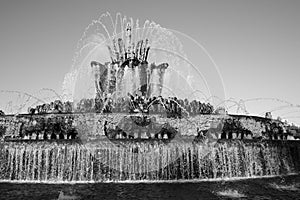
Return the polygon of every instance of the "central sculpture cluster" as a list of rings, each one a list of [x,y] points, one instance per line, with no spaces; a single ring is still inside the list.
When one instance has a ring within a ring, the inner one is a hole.
[[[135,44],[132,40],[131,26],[127,23],[125,43],[122,38],[112,39],[109,45],[107,45],[110,55],[111,61],[103,64],[96,61],[91,62],[95,78],[96,96],[98,98],[104,99],[112,96],[117,97],[124,97],[128,95],[136,95],[147,97],[160,96],[162,92],[164,73],[169,64],[163,63],[157,65],[153,63],[149,65],[147,60],[149,55],[150,45],[148,39],[140,40]]]

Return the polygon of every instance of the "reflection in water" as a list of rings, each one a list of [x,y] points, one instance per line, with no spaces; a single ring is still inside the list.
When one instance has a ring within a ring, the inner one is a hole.
[[[217,194],[224,197],[233,198],[244,198],[247,196],[243,194],[236,190],[229,189],[227,190],[217,192]]]
[[[67,195],[63,193],[65,192],[61,191],[60,190],[59,195],[57,200],[74,200],[79,199],[79,197],[72,195]]]
[[[274,188],[279,190],[294,191],[300,191],[300,183],[292,184],[288,185],[284,184],[279,184],[273,183],[269,185]]]
[[[246,199],[250,200],[255,199],[299,199],[300,191],[291,191],[274,188],[269,184],[272,183],[278,185],[295,185],[295,187],[299,189],[300,177],[299,175],[291,175],[289,176],[267,178],[251,178],[236,180],[231,179],[219,181],[183,182],[143,182],[135,183],[131,182],[121,183],[88,183],[67,184],[19,183],[0,182],[0,199],[10,199],[51,200],[58,199],[59,192],[63,191],[62,197],[72,196],[78,199],[165,199],[169,200],[180,199],[195,199],[199,200],[216,199],[233,199],[234,196],[244,195],[244,197],[239,197],[236,199]],[[218,195],[217,191],[224,192],[227,196]],[[282,182],[282,177],[284,177],[284,181]]]

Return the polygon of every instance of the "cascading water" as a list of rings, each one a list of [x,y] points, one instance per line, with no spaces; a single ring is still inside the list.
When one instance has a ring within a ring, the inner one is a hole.
[[[270,143],[266,142],[261,143],[233,141],[229,142],[221,142],[217,143],[213,146],[206,146],[201,143],[185,142],[175,142],[167,144],[160,141],[144,142],[126,142],[115,145],[108,141],[102,141],[99,143],[82,144],[76,143],[50,143],[46,142],[26,143],[17,144],[15,143],[5,144],[1,151],[1,179],[12,180],[37,181],[111,181],[138,180],[174,180],[183,179],[188,180],[195,179],[245,177],[277,175],[286,174],[299,171],[300,167],[297,159],[300,159],[300,150],[296,143],[292,144],[275,142]]]

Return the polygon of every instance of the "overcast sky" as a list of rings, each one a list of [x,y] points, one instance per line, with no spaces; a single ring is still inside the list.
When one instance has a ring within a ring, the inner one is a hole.
[[[0,0],[0,89],[24,91],[31,93],[41,88],[51,88],[60,92],[63,79],[66,73],[70,70],[77,43],[87,25],[103,13],[108,11],[113,14],[120,12],[124,15],[130,16],[141,21],[148,19],[152,20],[164,27],[182,32],[190,36],[203,45],[210,54],[218,66],[224,81],[227,98],[245,99],[266,97],[282,99],[295,104],[300,104],[299,82],[300,62],[300,0],[243,0],[171,1],[156,1],[152,0],[144,1],[110,1],[53,0],[49,1],[41,0]],[[276,107],[281,105],[273,101],[257,102],[248,102],[247,106],[254,113],[263,112],[266,104]],[[295,120],[300,114],[296,112],[291,119]],[[293,110],[285,110],[283,114]]]

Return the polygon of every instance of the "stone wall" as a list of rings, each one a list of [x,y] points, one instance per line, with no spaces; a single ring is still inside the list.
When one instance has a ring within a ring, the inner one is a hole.
[[[31,133],[34,132],[40,134],[48,128],[48,126],[55,126],[58,124],[62,132],[72,128],[76,130],[80,138],[91,139],[104,136],[104,123],[107,122],[107,126],[113,129],[118,125],[123,118],[133,116],[123,113],[111,113],[107,114],[91,113],[74,113],[72,114],[55,114],[33,115],[3,116],[0,117],[0,136],[2,139],[6,137],[17,138],[25,134],[26,131]],[[168,118],[164,115],[154,114],[147,117],[155,120],[155,123],[162,125],[167,123],[174,128],[183,136],[195,136],[199,135],[199,132],[211,129],[216,129],[217,127],[221,127],[220,132],[226,126],[228,119],[232,119],[235,123],[239,122],[239,128],[235,127],[231,128],[233,132],[239,132],[235,129],[248,130],[252,133],[251,137],[258,138],[263,137],[266,130],[266,124],[271,120],[265,120],[264,118],[240,117],[225,115],[197,115],[181,118]]]
[[[47,126],[47,124],[52,123],[61,123],[65,125],[71,121],[71,126],[75,128],[78,132],[80,137],[87,138],[92,138],[104,135],[104,124],[106,120],[108,122],[108,126],[113,128],[117,126],[120,121],[125,117],[128,117],[128,114],[121,113],[119,114],[115,113],[111,114],[83,113],[78,114],[57,114],[35,115],[28,115],[10,116],[0,117],[0,123],[1,137],[18,137],[22,134],[22,130],[26,129],[30,131],[43,131],[43,127]],[[159,124],[163,124],[167,123],[178,130],[181,135],[197,136],[197,129],[201,130],[205,130],[211,127],[212,123],[218,123],[229,116],[215,115],[202,115],[194,116],[187,118],[167,118],[163,115],[150,115],[149,118],[155,118],[155,122]]]

